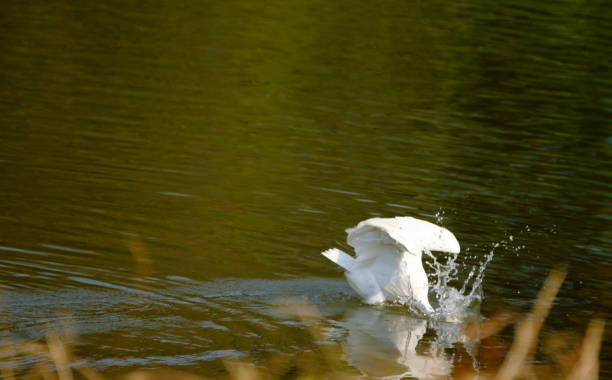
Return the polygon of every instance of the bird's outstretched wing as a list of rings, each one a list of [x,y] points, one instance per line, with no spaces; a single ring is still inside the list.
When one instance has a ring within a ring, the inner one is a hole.
[[[446,229],[429,222],[409,217],[396,217],[394,218],[373,218],[360,222],[356,227],[347,229],[348,236],[346,241],[355,249],[358,262],[373,260],[382,252],[388,252],[392,251],[407,252],[419,256],[425,248],[430,251],[440,251],[454,253],[460,252],[460,246],[454,235]]]

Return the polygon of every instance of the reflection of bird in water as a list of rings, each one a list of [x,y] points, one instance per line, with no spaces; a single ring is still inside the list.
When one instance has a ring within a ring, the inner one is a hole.
[[[427,329],[428,321],[420,319],[395,311],[373,308],[358,308],[349,312],[341,325],[348,330],[345,349],[350,363],[370,377],[399,378],[407,376],[422,379],[445,377],[451,375],[452,363],[452,358],[444,352],[444,348],[449,347],[453,342],[445,341],[443,336],[454,335],[442,330],[451,328],[461,331],[462,325],[449,324],[430,326],[434,328],[438,337],[434,340],[426,339],[430,345],[427,353],[417,353],[417,345],[422,339]]]
[[[345,275],[352,288],[369,304],[380,304],[387,300],[413,305],[424,314],[430,314],[434,311],[428,300],[428,279],[422,264],[422,251],[440,251],[458,254],[460,247],[454,235],[446,229],[425,221],[410,217],[396,217],[394,218],[373,218],[360,222],[356,227],[346,230],[348,234],[347,243],[355,249],[356,258],[334,247],[321,253],[346,270]]]

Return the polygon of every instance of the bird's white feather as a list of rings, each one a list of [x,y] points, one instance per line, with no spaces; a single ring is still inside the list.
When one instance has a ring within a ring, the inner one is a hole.
[[[346,270],[350,271],[353,267],[355,260],[352,256],[336,248],[332,248],[322,252],[323,255]]]

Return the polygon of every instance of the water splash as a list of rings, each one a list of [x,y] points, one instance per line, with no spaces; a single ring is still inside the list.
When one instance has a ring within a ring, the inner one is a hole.
[[[490,244],[486,249],[488,253],[484,255],[483,259],[471,267],[458,260],[460,254],[464,257],[470,253],[470,247],[461,253],[447,255],[440,259],[428,251],[423,251],[429,259],[424,262],[430,285],[430,300],[435,300],[433,304],[435,310],[434,319],[440,321],[459,322],[479,317],[479,306],[483,299],[482,286],[487,266],[493,258],[496,250],[500,249],[518,256],[526,247],[516,235],[508,234],[506,238]],[[438,222],[442,221],[444,212],[440,210],[436,215]],[[518,234],[531,231],[528,225]],[[462,280],[464,273],[468,273],[466,277]],[[480,248],[476,244],[473,248]]]
[[[446,255],[446,260],[440,260],[429,251],[424,252],[431,259],[425,262],[429,269],[430,292],[438,303],[434,316],[435,319],[451,322],[459,322],[469,318],[478,316],[478,307],[482,300],[482,283],[487,265],[493,259],[495,248],[500,245],[495,243],[483,260],[469,269],[469,273],[462,283],[460,279],[460,273],[464,273],[466,268],[464,264],[458,262],[459,253]],[[459,290],[450,284],[458,281],[461,285]]]

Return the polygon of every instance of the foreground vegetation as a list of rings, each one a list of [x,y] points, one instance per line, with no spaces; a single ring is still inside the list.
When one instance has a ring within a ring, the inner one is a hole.
[[[580,343],[574,346],[561,335],[538,342],[538,337],[542,326],[565,276],[563,271],[555,270],[550,273],[535,302],[530,313],[520,317],[508,311],[501,311],[487,320],[466,326],[465,335],[485,343],[510,324],[514,325],[514,342],[507,351],[493,345],[481,345],[479,360],[487,363],[484,369],[474,369],[472,363],[454,363],[452,378],[459,379],[563,379],[582,380],[597,379],[599,374],[599,355],[605,322],[599,319],[591,321]],[[44,342],[27,342],[4,344],[0,349],[2,364],[1,376],[6,380],[28,379],[65,380],[83,379],[92,380],[106,380],[105,375],[87,366],[75,356],[62,338],[53,334],[48,334]],[[249,379],[324,378],[341,379],[362,378],[367,376],[346,365],[341,347],[336,344],[319,345],[318,354],[302,354],[291,356],[274,357],[264,364],[257,364],[244,360],[228,359],[223,362],[228,373],[221,378],[244,380]],[[326,341],[324,321],[312,305],[297,301],[283,306],[283,311],[301,320],[316,341]],[[165,379],[196,380],[205,378],[199,375],[168,369],[155,370],[137,370],[121,376],[122,380],[148,380]],[[16,368],[15,359],[21,356],[35,357],[37,363],[26,369]],[[551,360],[551,365],[535,365],[533,358],[539,347]]]

